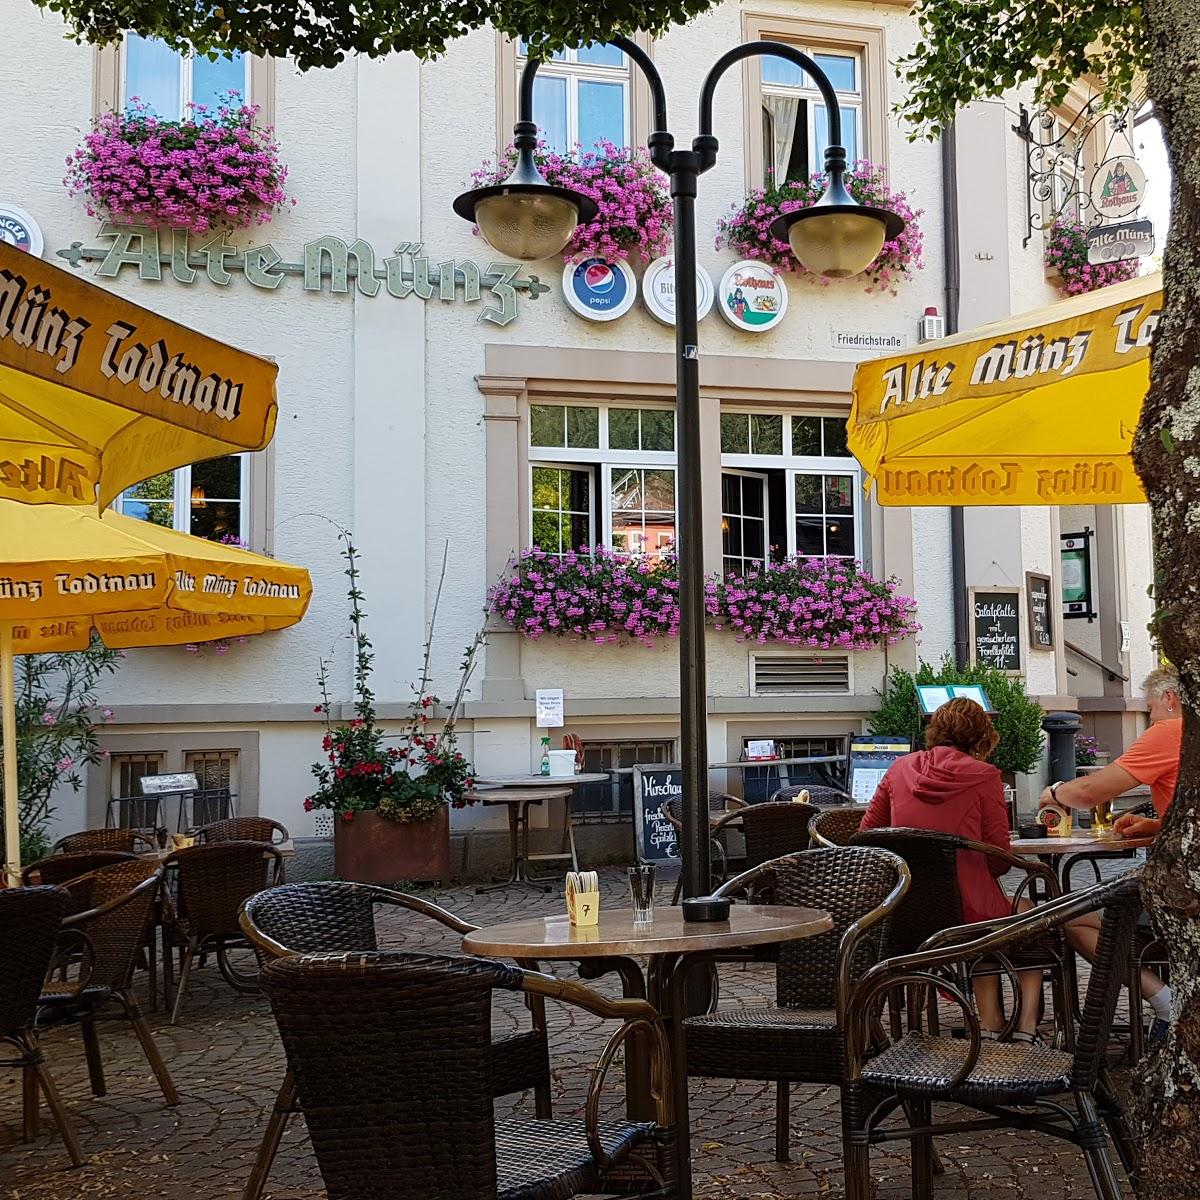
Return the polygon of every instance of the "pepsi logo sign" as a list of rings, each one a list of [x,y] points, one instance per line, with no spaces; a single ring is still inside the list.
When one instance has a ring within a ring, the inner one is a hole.
[[[34,218],[23,209],[0,201],[0,241],[38,257],[42,255],[44,244],[42,233]]]
[[[626,262],[593,257],[578,263],[567,263],[564,269],[562,281],[563,294],[567,304],[578,315],[589,320],[604,322],[615,320],[629,311],[637,299],[637,283],[635,275]]]

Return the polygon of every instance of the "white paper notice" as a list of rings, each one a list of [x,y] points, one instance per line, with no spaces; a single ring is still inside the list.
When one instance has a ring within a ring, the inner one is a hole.
[[[746,758],[753,760],[773,759],[776,755],[775,740],[750,740],[746,746]]]
[[[536,708],[536,727],[545,729],[558,728],[564,726],[564,689],[537,689],[535,702]]]
[[[886,767],[879,769],[858,767],[853,772],[851,796],[855,802],[864,803],[869,803],[886,772]]]

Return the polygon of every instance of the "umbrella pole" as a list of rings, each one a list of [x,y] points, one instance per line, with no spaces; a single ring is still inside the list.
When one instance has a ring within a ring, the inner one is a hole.
[[[13,626],[11,622],[0,622],[0,704],[2,708],[2,736],[4,771],[4,785],[3,789],[5,842],[4,849],[5,868],[10,886],[18,886],[20,879],[20,844],[17,766],[16,705],[13,640]]]

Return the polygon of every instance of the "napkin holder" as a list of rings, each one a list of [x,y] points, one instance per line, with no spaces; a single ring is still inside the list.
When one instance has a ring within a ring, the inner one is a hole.
[[[188,848],[194,845],[194,837],[178,833],[171,833],[170,838],[171,850],[176,851],[183,849]]]
[[[573,879],[569,877],[565,891],[569,921],[572,926],[581,927],[597,926],[600,904],[600,890],[578,890]]]
[[[1044,827],[1047,836],[1058,837],[1070,837],[1072,833],[1072,814],[1070,809],[1057,804],[1052,804],[1040,809],[1037,815],[1037,822]]]

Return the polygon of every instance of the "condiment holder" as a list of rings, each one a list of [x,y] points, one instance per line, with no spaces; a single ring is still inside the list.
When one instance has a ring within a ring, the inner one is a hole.
[[[795,803],[810,803],[810,793],[807,789],[803,789],[791,799]]]
[[[194,843],[194,837],[179,833],[172,833],[170,836],[171,846],[173,850],[178,850],[191,847]]]
[[[578,872],[572,871],[566,874],[565,896],[570,923],[575,926],[595,926],[598,922],[600,902],[599,881],[597,871]]]
[[[1070,809],[1057,804],[1052,804],[1040,809],[1036,817],[1037,823],[1043,826],[1047,835],[1057,837],[1070,837],[1072,832],[1072,814]]]

